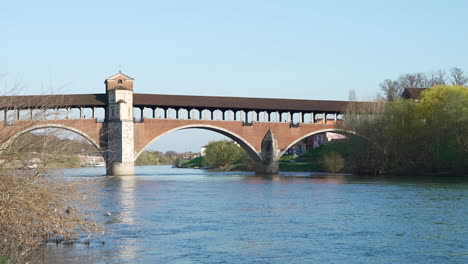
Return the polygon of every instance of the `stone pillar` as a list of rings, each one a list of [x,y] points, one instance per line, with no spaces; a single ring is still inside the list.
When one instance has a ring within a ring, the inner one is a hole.
[[[301,112],[299,112],[299,122],[298,120],[299,123],[303,123],[303,113]]]
[[[326,124],[327,119],[326,114],[326,113],[321,114],[324,116],[322,116],[323,124]]]
[[[119,73],[105,80],[108,97],[109,118],[106,123],[106,133],[103,137],[107,137],[106,157],[107,169],[107,175],[134,175],[134,128],[133,85],[133,79],[125,75]]]
[[[279,154],[280,152],[278,148],[278,143],[272,131],[268,130],[262,141],[261,146],[261,153],[260,151],[261,160],[256,162],[255,169],[256,174],[279,174]]]
[[[311,112],[311,123],[315,123],[315,113],[313,112]]]

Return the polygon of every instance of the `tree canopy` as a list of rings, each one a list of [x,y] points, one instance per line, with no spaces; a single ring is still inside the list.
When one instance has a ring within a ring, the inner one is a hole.
[[[209,143],[206,147],[206,154],[203,161],[204,165],[211,168],[224,168],[241,159],[245,155],[245,151],[237,144],[234,142],[226,140],[220,141],[214,141]]]
[[[365,139],[353,139],[356,144],[353,155],[355,170],[373,173],[378,173],[392,171],[423,173],[441,172],[462,173],[468,169],[468,88],[463,86],[456,86],[438,85],[423,92],[419,101],[399,99],[385,105],[384,111],[374,111],[369,108],[369,115],[362,109],[355,109],[347,114],[347,126],[351,127],[354,131]],[[361,118],[368,115],[370,118]]]

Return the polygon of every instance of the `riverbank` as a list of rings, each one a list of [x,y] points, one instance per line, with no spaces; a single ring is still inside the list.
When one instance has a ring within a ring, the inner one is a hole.
[[[330,172],[334,173],[338,172],[349,173],[350,169],[345,162],[350,152],[349,147],[345,141],[339,141],[337,142],[331,143],[321,146],[301,155],[284,155],[280,158],[279,165],[280,171],[305,172]],[[253,171],[253,167],[247,163],[239,160],[224,168],[217,168],[215,169],[226,171]],[[204,157],[198,157],[187,162],[181,164],[181,167],[196,168],[206,168],[204,165]]]

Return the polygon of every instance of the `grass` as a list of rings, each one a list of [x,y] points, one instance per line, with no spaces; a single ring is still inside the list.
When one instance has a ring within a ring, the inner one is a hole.
[[[323,158],[333,151],[341,155],[345,160],[350,155],[351,151],[349,144],[345,141],[337,141],[332,143],[326,144],[314,149],[311,151],[303,154],[296,158],[292,155],[285,155],[280,158],[280,171],[288,171],[325,172],[327,171],[322,162]],[[343,171],[346,171],[346,164],[345,167]],[[294,160],[296,162],[290,162]]]
[[[9,262],[7,258],[6,257],[0,256],[0,264],[9,264]]]
[[[181,166],[190,167],[203,167],[203,157],[199,157],[195,158],[189,161],[183,163]]]

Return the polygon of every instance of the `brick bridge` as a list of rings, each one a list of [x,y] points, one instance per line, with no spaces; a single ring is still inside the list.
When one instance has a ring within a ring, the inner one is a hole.
[[[0,149],[4,149],[19,136],[30,131],[45,128],[60,128],[78,133],[93,143],[103,156],[106,162],[108,175],[134,175],[134,162],[147,146],[164,134],[183,129],[194,128],[210,130],[223,134],[240,144],[256,160],[256,172],[260,174],[278,173],[278,161],[282,154],[299,141],[313,134],[339,130],[335,125],[343,120],[342,114],[349,102],[343,101],[327,101],[257,98],[188,96],[133,93],[133,79],[126,75],[119,73],[105,80],[106,94],[47,95],[27,96],[0,96],[0,111],[5,126],[15,131],[2,137],[9,137]]]

